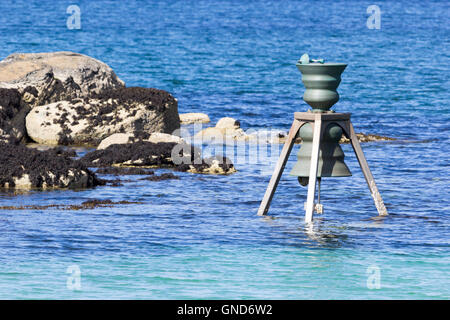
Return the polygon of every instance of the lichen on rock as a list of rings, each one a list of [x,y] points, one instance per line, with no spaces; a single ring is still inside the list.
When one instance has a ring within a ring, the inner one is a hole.
[[[93,94],[88,98],[76,98],[69,101],[61,101],[36,107],[26,116],[26,127],[29,137],[39,143],[53,145],[97,145],[105,138],[115,133],[154,132],[171,133],[180,127],[177,104],[177,100],[166,91],[149,88],[129,87],[106,91],[99,94]]]

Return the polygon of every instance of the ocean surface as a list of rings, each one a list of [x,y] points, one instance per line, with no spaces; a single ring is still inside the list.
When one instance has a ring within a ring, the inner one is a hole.
[[[3,190],[0,194],[0,206],[75,204],[91,199],[129,200],[143,203],[88,210],[0,210],[0,299],[450,299],[450,146],[450,7],[448,1],[376,1],[382,13],[380,29],[369,29],[367,25],[369,1],[75,1],[0,1],[0,59],[17,52],[75,51],[106,62],[128,86],[153,87],[169,91],[179,100],[179,113],[204,112],[210,116],[212,126],[223,116],[239,119],[244,130],[289,130],[294,111],[306,111],[300,73],[294,65],[303,53],[328,61],[348,63],[338,90],[341,98],[333,110],[351,113],[356,131],[394,137],[398,141],[366,143],[362,146],[390,215],[382,219],[373,219],[377,213],[351,147],[342,145],[353,177],[323,179],[321,197],[325,214],[315,215],[314,226],[305,226],[303,207],[307,191],[288,173],[295,162],[298,145],[293,150],[267,218],[258,217],[256,213],[274,167],[274,158],[246,160],[255,150],[244,148],[235,162],[238,172],[228,176],[218,176],[175,173],[181,179],[156,182],[138,180],[139,176],[121,177],[130,180],[121,187],[106,186],[82,191],[31,192],[17,195]],[[81,29],[67,29],[67,6],[75,3],[80,7]],[[275,160],[281,147],[277,145],[274,150]],[[80,156],[88,150],[78,149]],[[157,174],[171,171],[162,169]]]

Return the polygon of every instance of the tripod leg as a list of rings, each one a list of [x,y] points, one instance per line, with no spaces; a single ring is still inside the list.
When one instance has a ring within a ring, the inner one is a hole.
[[[320,147],[320,143],[322,132],[322,120],[320,116],[315,118],[314,124],[313,138],[311,160],[311,165],[309,174],[309,178],[307,199],[305,217],[305,222],[308,223],[312,222],[313,217],[314,205],[314,201],[316,188],[317,174],[318,166],[318,162]]]
[[[295,118],[290,130],[277,163],[262,201],[258,210],[258,216],[266,215],[269,209],[270,205],[272,199],[278,184],[291,151],[296,137],[298,132],[300,128],[304,123],[296,119]]]
[[[357,137],[352,124],[349,120],[350,136],[351,143],[356,155],[361,168],[363,172],[364,176],[369,188],[376,207],[378,212],[379,216],[388,216],[387,210],[382,199],[377,187],[373,176],[370,170],[367,162]]]

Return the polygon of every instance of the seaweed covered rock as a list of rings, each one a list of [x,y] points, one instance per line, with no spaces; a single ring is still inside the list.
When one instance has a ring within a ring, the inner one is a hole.
[[[156,143],[141,141],[136,143],[118,144],[109,145],[106,149],[96,150],[86,154],[80,161],[86,166],[91,167],[105,167],[114,166],[137,167],[157,167],[174,168],[178,171],[209,174],[229,174],[236,171],[231,161],[227,158],[219,157],[202,159],[196,148],[186,144],[180,144],[172,142],[162,142]]]
[[[125,86],[124,82],[118,78],[112,69],[104,63],[95,59],[81,54],[70,52],[51,52],[47,53],[20,53],[12,54],[0,62],[0,87],[7,88],[17,88],[23,96],[23,99],[32,106],[36,106],[77,97],[83,98],[88,96],[93,92],[98,93],[117,88],[121,88]]]
[[[172,151],[177,144],[175,143],[156,143],[146,142],[142,142],[122,144],[115,144],[111,145],[105,149],[92,151],[80,159],[84,165],[91,167],[124,166],[157,167],[170,167],[174,165],[172,158]]]
[[[93,94],[88,98],[76,98],[69,101],[62,101],[36,107],[26,116],[26,126],[29,137],[40,144],[60,145],[81,144],[97,145],[105,138],[115,133],[156,132],[171,133],[180,127],[177,100],[166,91],[148,88],[131,87],[107,91],[97,94]]]
[[[43,189],[66,188],[85,188],[103,184],[90,170],[79,161],[71,158],[64,152],[60,149],[53,149],[45,151],[41,151],[20,145],[7,144],[0,142],[0,188],[6,188],[27,189],[38,188]]]
[[[11,143],[15,144],[25,139],[26,137],[25,118],[30,109],[28,105],[22,101],[19,91],[15,89],[8,89],[0,88],[0,141]]]
[[[196,162],[189,164],[183,164],[176,166],[175,170],[178,171],[195,173],[204,174],[208,174],[227,175],[236,172],[236,170],[230,159],[221,156],[208,157],[210,158],[201,159],[201,162],[197,163]]]

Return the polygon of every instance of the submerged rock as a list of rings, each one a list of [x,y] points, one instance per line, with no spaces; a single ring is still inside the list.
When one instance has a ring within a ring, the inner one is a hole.
[[[171,173],[164,173],[160,175],[155,175],[146,177],[139,180],[155,181],[172,180],[177,180],[181,179],[177,176]]]
[[[125,86],[124,82],[118,78],[114,72],[109,66],[102,62],[93,58],[80,54],[72,52],[51,52],[47,53],[18,53],[12,54],[0,62],[0,87],[7,88],[17,88],[23,96],[23,99],[32,106],[37,106],[63,100],[69,100],[76,97],[84,98],[88,96],[92,93],[100,93],[111,89],[122,88]]]
[[[373,134],[356,133],[356,135],[358,139],[359,142],[364,142],[383,141],[392,141],[397,140],[397,139],[389,137],[381,136]],[[349,139],[344,136],[342,136],[341,141],[340,139],[339,143],[350,143],[350,139]]]
[[[90,170],[79,161],[71,158],[60,149],[43,151],[28,148],[23,145],[16,145],[0,143],[0,187],[5,188],[27,189],[38,188],[44,189],[63,188],[85,188],[103,184]]]
[[[22,101],[20,92],[15,89],[8,89],[0,88],[0,141],[7,142],[15,144],[26,139],[27,135],[25,125],[25,118],[30,109],[28,105]]]
[[[87,200],[78,205],[74,204],[70,205],[55,204],[47,205],[35,205],[13,206],[0,206],[0,210],[46,210],[50,209],[65,210],[82,210],[99,208],[110,207],[117,205],[142,204],[142,202],[132,202],[124,200],[116,202],[109,200],[105,200],[93,199],[91,200]]]
[[[97,145],[102,140],[115,133],[148,132],[156,132],[171,133],[180,127],[178,112],[177,100],[166,91],[156,89],[132,87],[113,90],[91,95],[90,98],[80,99],[76,98],[70,101],[62,101],[36,107],[26,116],[26,126],[29,137],[40,144],[61,145],[79,144]]]

